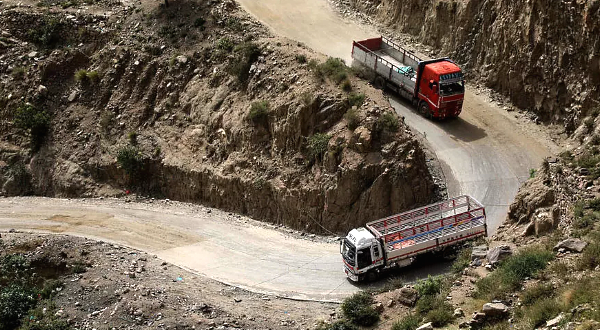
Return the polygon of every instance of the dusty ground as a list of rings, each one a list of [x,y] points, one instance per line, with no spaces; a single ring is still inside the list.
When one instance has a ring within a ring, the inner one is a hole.
[[[305,329],[313,326],[317,321],[335,318],[337,304],[297,301],[258,294],[219,283],[165,262],[155,255],[118,245],[69,236],[13,233],[2,233],[4,248],[0,254],[21,253],[32,260],[46,260],[52,258],[54,264],[69,267],[75,264],[86,264],[86,272],[74,274],[70,269],[55,268],[57,279],[63,283],[55,299],[57,313],[73,327],[80,329],[139,329],[144,328],[167,329],[230,329],[234,328],[253,329]]]

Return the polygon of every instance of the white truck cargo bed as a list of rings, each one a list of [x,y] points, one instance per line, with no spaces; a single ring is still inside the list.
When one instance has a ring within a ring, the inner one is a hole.
[[[377,237],[382,239],[387,256],[388,261],[400,260],[433,250],[440,249],[446,246],[456,244],[464,240],[471,239],[477,236],[484,236],[487,232],[484,206],[470,196],[464,195],[389,217],[368,223],[366,227]]]

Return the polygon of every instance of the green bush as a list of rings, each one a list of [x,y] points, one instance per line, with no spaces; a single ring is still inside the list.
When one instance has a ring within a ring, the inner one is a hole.
[[[349,79],[344,79],[341,84],[341,86],[342,90],[346,92],[350,92],[352,89],[352,85]]]
[[[0,330],[16,329],[20,324],[22,319],[26,316],[28,311],[36,305],[36,296],[33,290],[23,286],[15,284],[0,289]]]
[[[560,303],[558,303],[555,299],[549,298],[545,298],[537,301],[532,305],[524,309],[524,313],[523,317],[526,321],[531,329],[537,328],[543,324],[547,321],[558,315],[563,309]]]
[[[238,79],[238,83],[246,83],[249,77],[249,71],[252,64],[257,60],[260,55],[260,48],[256,44],[249,42],[236,46],[233,50],[235,55],[230,61],[227,70],[230,74],[235,75]]]
[[[529,171],[529,178],[531,179],[535,178],[537,170],[533,168],[532,167]]]
[[[398,131],[399,127],[399,123],[398,119],[395,115],[390,112],[386,112],[380,116],[377,122],[377,130],[381,131],[396,132]]]
[[[136,145],[137,143],[137,141],[138,133],[134,131],[130,131],[128,134],[128,139],[130,144],[132,145]]]
[[[347,122],[347,126],[350,130],[354,130],[355,129],[359,126],[360,122],[360,118],[357,110],[351,109],[349,109],[344,116],[344,117]]]
[[[323,323],[319,324],[316,328],[316,330],[358,330],[358,328],[347,320],[339,320],[335,322],[330,324]]]
[[[345,299],[341,307],[344,316],[353,323],[362,326],[371,326],[379,321],[379,315],[372,306],[374,300],[372,296],[365,292],[358,292]]]
[[[362,93],[350,93],[348,96],[348,102],[351,107],[354,106],[359,107],[363,104],[365,99],[365,95]]]
[[[90,82],[95,83],[99,81],[100,77],[98,72],[96,71],[89,71],[85,69],[79,69],[81,70],[77,70],[74,76],[74,78],[77,82],[84,83],[88,83]]]
[[[600,244],[597,240],[593,240],[585,249],[582,254],[581,258],[578,263],[580,269],[589,269],[593,270],[600,265]]]
[[[14,123],[16,127],[29,131],[30,136],[33,149],[37,150],[42,144],[50,126],[50,117],[46,111],[39,109],[28,103],[19,106],[14,115]]]
[[[252,103],[250,110],[247,117],[251,120],[255,122],[263,121],[264,120],[268,117],[270,106],[268,101],[260,101]]]
[[[470,265],[471,261],[471,255],[472,249],[470,248],[462,248],[458,253],[458,255],[455,261],[453,262],[452,267],[452,271],[456,273],[460,273],[461,272]]]
[[[302,54],[297,54],[295,57],[295,58],[297,62],[302,64],[307,62],[307,58],[306,55]]]
[[[531,305],[540,299],[545,298],[549,298],[554,296],[555,290],[551,284],[539,283],[527,289],[522,293],[521,299],[524,305]]]
[[[46,17],[42,17],[40,23],[39,21],[35,28],[28,30],[27,35],[28,40],[35,44],[39,46],[46,47],[52,47],[61,40],[60,30],[63,24],[59,19],[55,18]]]
[[[321,159],[323,155],[327,150],[330,137],[329,135],[322,133],[317,133],[309,137],[307,141],[307,145],[308,155],[311,160]]]
[[[72,264],[71,269],[74,274],[79,274],[84,273],[87,271],[87,267],[85,263],[80,262],[76,262]]]
[[[11,73],[12,77],[16,80],[21,80],[26,77],[25,76],[27,72],[27,70],[25,67],[19,66],[20,67],[15,67],[13,68]]]
[[[392,330],[413,330],[417,329],[421,320],[421,319],[418,315],[414,314],[408,314],[408,315],[404,317],[400,320],[394,323],[392,327]]]
[[[63,283],[61,281],[57,280],[49,280],[45,282],[43,287],[40,293],[41,298],[45,299],[49,299],[53,297],[55,293],[57,288],[61,288],[63,287]]]
[[[419,296],[424,296],[428,295],[431,296],[436,295],[440,293],[442,288],[442,278],[438,276],[434,277],[433,278],[430,274],[427,279],[421,279],[416,283],[415,288],[419,294]]]
[[[313,102],[314,98],[313,94],[309,92],[304,92],[301,94],[301,98],[304,104],[308,106],[309,105]]]
[[[436,306],[426,314],[425,319],[430,322],[431,322],[434,327],[441,327],[449,323],[453,320],[453,307],[448,303],[444,301]]]
[[[138,174],[143,167],[143,156],[140,150],[133,146],[127,146],[118,150],[117,155],[117,161],[120,167],[129,175],[134,175]]]
[[[477,287],[476,296],[481,297],[485,297],[489,299],[503,299],[509,293],[519,288],[523,280],[536,274],[537,272],[546,268],[548,262],[553,259],[553,253],[539,247],[533,247],[524,250],[508,258],[502,262],[496,271],[486,277],[479,280],[476,284]]]
[[[217,48],[223,50],[227,52],[231,52],[234,48],[235,46],[232,40],[227,37],[225,37],[220,39],[219,39],[217,43]]]

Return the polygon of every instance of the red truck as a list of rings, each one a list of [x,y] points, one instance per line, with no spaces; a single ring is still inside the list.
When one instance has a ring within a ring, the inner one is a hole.
[[[464,96],[464,77],[460,68],[447,57],[428,60],[422,60],[409,51],[386,38],[381,37],[359,41],[354,41],[352,49],[352,59],[371,69],[376,73],[375,86],[380,88],[387,87],[413,102],[424,116],[439,119],[456,117],[461,113]]]

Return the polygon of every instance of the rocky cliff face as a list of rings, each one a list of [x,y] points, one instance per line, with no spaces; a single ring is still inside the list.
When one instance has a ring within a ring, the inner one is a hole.
[[[245,214],[264,220],[314,232],[341,232],[374,219],[430,202],[434,197],[434,187],[421,149],[407,128],[384,104],[382,95],[358,80],[345,82],[345,92],[336,81],[315,75],[317,62],[323,59],[294,43],[281,39],[273,40],[263,28],[240,12],[232,1],[191,3],[179,1],[168,8],[112,8],[113,4],[100,2],[88,13],[73,15],[58,12],[37,14],[35,8],[8,8],[0,17],[5,42],[0,54],[2,79],[2,146],[0,150],[0,185],[4,195],[32,193],[49,196],[115,196],[127,190],[146,195],[199,203]],[[34,114],[35,118],[50,118],[44,141],[37,145],[30,129],[23,129],[22,114]],[[24,23],[34,32],[22,32]],[[365,102],[357,102],[361,94],[366,94]],[[110,9],[111,15],[97,14]],[[348,74],[341,71],[337,75],[343,78]]]
[[[557,123],[564,122],[568,131],[573,131],[582,118],[599,108],[600,88],[600,0],[564,1],[518,0],[472,0],[462,1],[428,0],[424,1],[414,0],[403,1],[391,0],[351,0],[350,4],[397,31],[415,36],[417,41],[435,48],[438,54],[454,58],[469,74],[469,79],[475,79],[509,97],[516,106],[535,112],[542,121]]]

